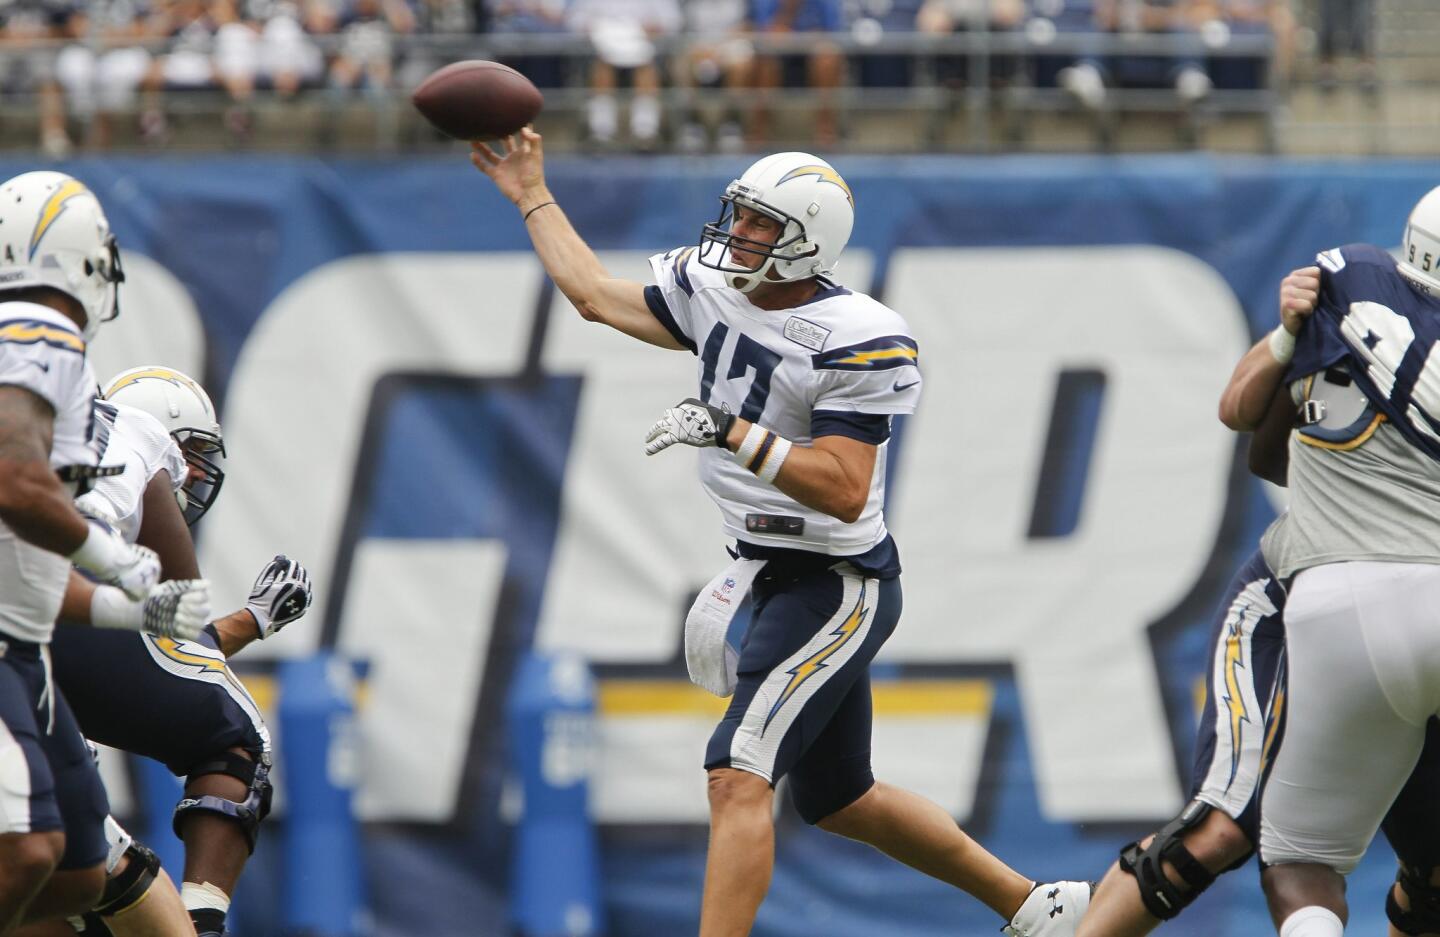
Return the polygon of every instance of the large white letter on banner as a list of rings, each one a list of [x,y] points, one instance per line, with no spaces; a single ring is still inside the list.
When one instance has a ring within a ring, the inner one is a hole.
[[[124,257],[126,280],[119,290],[119,317],[102,327],[87,351],[98,379],[104,384],[119,371],[144,365],[163,365],[180,370],[199,380],[204,378],[205,352],[204,327],[193,300],[184,286],[169,270],[145,255],[126,251]]]
[[[1243,314],[1231,291],[1211,268],[1187,254],[1149,247],[901,251],[892,260],[889,303],[906,316],[920,342],[926,397],[904,432],[891,517],[906,571],[904,619],[884,653],[896,661],[1011,663],[1017,676],[1043,811],[1052,820],[1153,819],[1177,809],[1180,790],[1147,628],[1180,603],[1194,584],[1211,552],[1224,513],[1234,437],[1214,417],[1218,394],[1249,340]],[[1059,374],[1079,369],[1100,371],[1106,382],[1077,526],[1068,536],[1030,540],[1028,532]]]
[[[387,373],[411,371],[474,376],[516,374],[523,368],[540,278],[539,267],[531,254],[389,254],[349,258],[320,268],[290,287],[269,307],[247,340],[236,367],[223,423],[230,456],[226,488],[207,521],[201,561],[221,603],[244,598],[254,575],[275,552],[285,552],[307,565],[317,586],[310,626],[247,651],[247,656],[305,654],[316,645],[330,590],[373,387]],[[373,661],[371,684],[377,689],[358,718],[371,779],[359,798],[360,808],[368,818],[444,820],[453,809],[474,713],[505,555],[502,547],[487,540],[360,542],[338,633],[345,650]],[[409,747],[396,748],[395,725],[414,724],[417,689],[427,680],[446,691],[425,697],[425,762],[434,782],[418,788],[404,780],[420,769]],[[402,607],[422,620],[407,622]],[[403,595],[387,577],[403,581]]]

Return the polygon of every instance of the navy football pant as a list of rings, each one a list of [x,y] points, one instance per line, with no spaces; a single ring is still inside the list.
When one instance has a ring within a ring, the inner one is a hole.
[[[870,763],[872,713],[868,667],[897,624],[902,604],[900,580],[867,578],[846,564],[820,555],[812,561],[771,560],[757,577],[751,591],[752,618],[741,648],[736,691],[707,748],[705,768],[730,767],[760,775],[773,785],[788,773],[797,810],[808,823],[815,823],[857,800],[874,784]]]
[[[193,767],[230,748],[241,748],[256,756],[270,749],[269,735],[257,706],[227,665],[215,639],[208,632],[197,642],[182,642],[129,632],[60,627],[54,642],[54,674],[86,736],[96,742],[161,761],[177,776],[187,775]]]
[[[110,807],[97,769],[64,696],[47,683],[47,669],[40,644],[6,639],[0,642],[0,745],[0,832],[13,833],[64,831],[66,839],[60,870],[89,868],[104,862],[108,851],[103,825]]]

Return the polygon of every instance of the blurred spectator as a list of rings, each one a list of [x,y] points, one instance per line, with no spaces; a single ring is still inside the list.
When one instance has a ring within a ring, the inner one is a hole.
[[[818,93],[814,130],[814,142],[822,149],[834,145],[838,140],[834,94],[842,82],[844,63],[839,47],[818,37],[843,29],[843,18],[840,0],[750,0],[750,27],[758,34],[781,35],[793,33],[814,34],[817,38],[808,44],[810,51],[802,54],[766,55],[757,58],[754,69],[755,85],[758,90],[750,131],[753,144],[763,144],[767,138],[770,115],[766,91],[773,88],[807,85]]]
[[[171,0],[166,7],[154,14],[149,29],[169,39],[168,51],[153,61],[144,80],[145,102],[140,121],[141,134],[150,144],[163,144],[169,138],[169,122],[164,107],[164,93],[211,89],[216,88],[216,73],[212,56],[216,26],[203,0]]]
[[[424,35],[465,35],[475,31],[475,10],[464,0],[416,0],[413,9],[415,17],[415,32]],[[437,51],[426,44],[408,53],[401,63],[398,84],[403,88],[414,88],[432,72],[446,62]]]
[[[362,89],[376,96],[382,96],[392,87],[396,54],[394,40],[395,34],[412,32],[415,25],[413,13],[403,0],[352,0],[340,13],[337,31],[341,37],[339,51],[329,69],[329,83],[332,89],[343,91]]]
[[[51,41],[59,37],[70,12],[67,6],[57,0],[0,0],[0,90],[6,97],[17,95],[35,95],[40,127],[40,146],[51,157],[62,156],[69,152],[71,144],[67,133],[63,97],[55,74],[54,63],[56,51]]]
[[[939,34],[950,34],[957,26],[938,8],[948,6],[948,0],[861,0],[851,9],[850,32],[859,44],[875,44],[888,33],[913,33],[922,28],[919,22],[926,20],[925,7],[937,6],[934,24],[924,32]],[[895,54],[874,55],[861,54],[856,56],[853,65],[855,82],[864,87],[905,87],[914,83],[915,55]]]
[[[1086,107],[1097,108],[1103,105],[1108,87],[1137,88],[1172,88],[1183,103],[1192,104],[1208,96],[1213,87],[1202,57],[1194,53],[1176,56],[1154,55],[1083,56],[1072,66],[1060,71],[1059,83]],[[1102,31],[1117,35],[1168,34],[1196,34],[1192,9],[1206,0],[1095,0],[1094,23]]]
[[[740,105],[744,90],[748,85],[753,56],[753,46],[745,35],[746,0],[687,0],[685,7],[685,28],[689,42],[679,53],[675,66],[677,84],[686,90],[685,123],[679,134],[679,146],[685,151],[696,152],[706,148],[707,136],[699,103],[700,89],[722,88],[725,92],[723,109],[714,142],[721,151],[734,152],[743,148]]]
[[[152,56],[141,44],[147,35],[148,11],[138,0],[108,0],[75,7],[68,19],[65,32],[70,42],[61,49],[55,62],[56,74],[72,113],[88,125],[88,144],[103,149],[109,145],[112,132],[112,118],[116,113],[133,111],[137,104],[139,90],[151,66]]]
[[[657,141],[661,123],[660,80],[653,38],[673,34],[679,30],[681,15],[677,0],[575,0],[567,18],[575,30],[587,34],[597,55],[591,67],[587,120],[589,135],[593,141],[603,145],[613,142],[618,130],[619,110],[615,93],[622,75],[628,75],[631,84],[630,129],[633,142],[642,148],[652,148]]]
[[[1025,0],[919,0],[862,0],[862,8],[868,13],[878,6],[890,6],[882,15],[870,14],[880,28],[876,35],[899,30],[908,19],[911,29],[927,35],[950,35],[975,31],[1008,31],[1021,26],[1027,12]],[[913,83],[915,56],[867,56],[860,59],[861,83],[867,86],[907,86]],[[944,85],[961,85],[967,77],[967,62],[964,56],[942,56],[937,64],[936,79]],[[988,72],[995,78],[1007,78],[1014,72],[1015,62],[1008,57],[991,56]],[[864,19],[855,23],[854,32],[860,38]]]
[[[1232,36],[1267,35],[1273,39],[1273,59],[1240,57],[1212,57],[1206,68],[1218,88],[1253,89],[1269,86],[1270,70],[1282,81],[1289,77],[1293,60],[1295,22],[1288,3],[1282,0],[1198,0],[1189,11],[1193,24],[1211,48],[1223,48]]]
[[[305,87],[313,87],[320,83],[324,74],[324,60],[320,51],[308,37],[301,23],[301,13],[291,2],[275,3],[268,11],[260,37],[260,68],[263,80],[280,97],[289,99]]]
[[[565,21],[565,0],[489,0],[491,30],[497,34],[559,35],[569,33]],[[540,88],[563,87],[566,83],[566,62],[563,57],[543,55],[507,56],[500,60],[520,72]]]
[[[235,138],[242,138],[248,135],[253,119],[250,108],[261,67],[261,43],[259,31],[255,24],[241,18],[233,0],[213,0],[211,8],[215,26],[213,66],[216,79],[228,94],[231,102],[224,115],[225,126]]]
[[[1337,80],[1337,65],[1341,56],[1354,56],[1358,61],[1358,77],[1363,89],[1373,92],[1376,88],[1376,76],[1374,56],[1374,0],[1318,0],[1318,50],[1320,60],[1318,78],[1322,90],[1333,90]]]

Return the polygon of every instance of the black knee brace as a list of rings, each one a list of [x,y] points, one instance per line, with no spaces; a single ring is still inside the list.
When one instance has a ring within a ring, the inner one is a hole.
[[[142,899],[156,879],[160,869],[160,859],[151,849],[136,841],[132,841],[125,851],[129,861],[124,870],[112,877],[107,878],[100,902],[94,907],[94,912],[102,916],[112,916],[131,908]]]
[[[1183,844],[1180,834],[1198,825],[1213,808],[1208,804],[1193,800],[1180,815],[1158,831],[1149,846],[1142,850],[1136,841],[1120,851],[1119,867],[1136,878],[1142,900],[1147,910],[1159,920],[1173,919],[1212,884],[1216,876],[1204,867]],[[1168,878],[1161,865],[1165,862],[1171,863],[1183,880],[1184,885],[1177,885]]]
[[[1431,933],[1440,933],[1440,889],[1429,883],[1432,870],[1402,866],[1395,879],[1409,899],[1411,907],[1408,911],[1401,908],[1395,898],[1392,890],[1387,892],[1386,907],[1387,917],[1397,930],[1414,937]]]
[[[254,761],[235,752],[225,751],[208,761],[195,766],[188,774],[189,779],[218,774],[235,778],[248,786],[247,798],[240,803],[209,794],[184,798],[177,804],[172,819],[172,826],[177,837],[182,837],[182,819],[193,812],[203,812],[221,816],[238,824],[245,836],[249,850],[253,853],[258,835],[259,824],[270,812],[273,787],[269,780],[270,760],[268,754],[259,754]]]

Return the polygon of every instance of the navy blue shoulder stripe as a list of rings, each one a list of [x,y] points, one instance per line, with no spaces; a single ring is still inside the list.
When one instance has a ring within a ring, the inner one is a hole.
[[[811,438],[836,435],[843,436],[874,445],[879,445],[890,438],[890,416],[848,411],[836,411],[816,410],[811,413]]]
[[[655,317],[678,342],[694,354],[698,351],[695,342],[683,331],[674,317],[659,287],[651,285],[644,288],[644,296],[647,306]]]
[[[817,370],[826,369],[864,371],[875,371],[918,365],[918,346],[912,338],[902,335],[894,335],[839,347],[812,356],[812,367]]]

